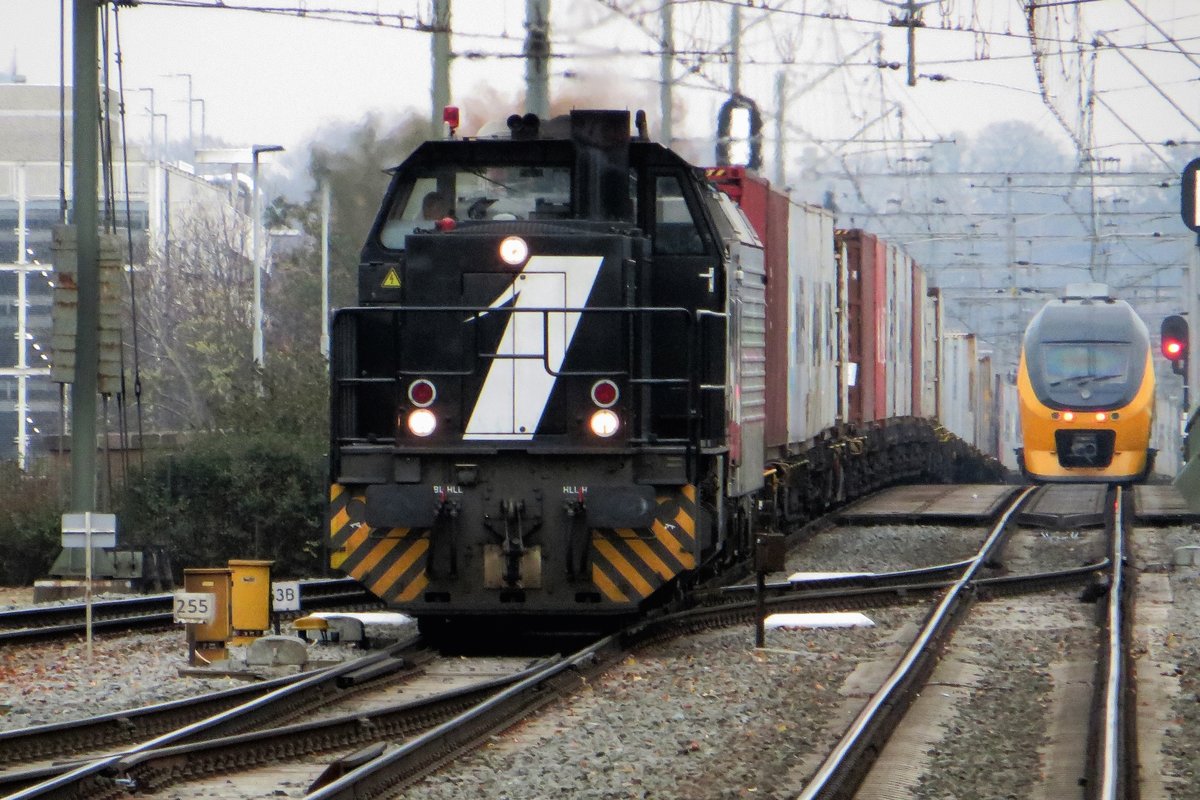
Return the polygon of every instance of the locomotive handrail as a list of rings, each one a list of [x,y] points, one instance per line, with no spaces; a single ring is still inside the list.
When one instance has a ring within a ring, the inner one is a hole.
[[[385,307],[357,306],[339,309],[335,316],[364,316],[370,314],[386,314],[393,317],[392,327],[396,325],[394,318],[400,314],[416,313],[445,314],[456,313],[473,315],[475,319],[493,313],[518,313],[541,314],[543,318],[543,345],[541,353],[480,353],[475,347],[474,359],[542,360],[547,373],[556,377],[583,377],[615,374],[628,376],[631,383],[687,385],[689,371],[680,378],[655,378],[635,377],[627,370],[605,369],[568,371],[554,370],[549,365],[549,348],[545,346],[549,339],[550,314],[623,314],[631,316],[681,314],[690,329],[700,316],[724,316],[721,312],[695,311],[683,307],[645,306],[537,307],[496,309],[488,306],[419,306]],[[341,384],[386,383],[417,375],[473,375],[475,370],[419,370],[397,369],[394,376],[371,376],[365,377],[335,376],[334,380]]]
[[[467,305],[448,306],[407,305],[403,306],[354,306],[336,310],[334,325],[349,325],[359,333],[358,321],[374,318],[382,329],[379,339],[392,345],[391,355],[370,368],[375,374],[362,374],[360,365],[334,370],[333,417],[336,421],[332,439],[339,444],[365,441],[370,437],[360,434],[353,409],[356,387],[392,387],[399,400],[402,382],[413,377],[422,376],[468,377],[479,374],[481,364],[501,360],[540,360],[546,373],[555,377],[580,378],[607,376],[618,376],[634,387],[649,389],[656,387],[682,387],[687,390],[688,434],[681,437],[662,437],[647,433],[630,437],[629,443],[641,445],[678,445],[684,447],[691,458],[698,391],[725,390],[724,386],[701,386],[696,383],[696,364],[704,362],[698,351],[705,351],[704,322],[727,318],[723,312],[674,306],[545,306],[520,308]],[[646,336],[637,332],[635,321],[647,322],[653,319],[677,318],[687,332],[685,350],[667,375],[654,375],[650,363],[642,361],[632,352],[626,354],[621,369],[561,370],[552,367],[551,314],[622,315],[626,321],[621,324],[630,343]],[[450,370],[413,369],[406,364],[400,344],[405,327],[414,324],[402,317],[462,315],[461,324],[469,324],[490,314],[541,314],[542,338],[540,352],[508,353],[479,352],[477,326],[463,341],[462,369]]]

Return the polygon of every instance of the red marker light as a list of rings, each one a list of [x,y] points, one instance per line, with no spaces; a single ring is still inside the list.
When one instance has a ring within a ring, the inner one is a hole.
[[[408,391],[409,397],[413,404],[419,407],[426,407],[432,404],[436,397],[436,390],[433,384],[429,381],[424,379],[420,379],[411,384]]]
[[[435,222],[435,228],[440,231],[447,232],[454,230],[456,227],[456,221],[451,217],[447,216],[440,219]]]
[[[615,404],[619,396],[619,392],[615,383],[607,379],[596,381],[591,390],[592,399],[595,405],[604,408],[608,408]]]
[[[451,136],[453,136],[455,131],[459,126],[460,122],[459,108],[455,106],[445,106],[443,110],[443,121],[450,129]]]

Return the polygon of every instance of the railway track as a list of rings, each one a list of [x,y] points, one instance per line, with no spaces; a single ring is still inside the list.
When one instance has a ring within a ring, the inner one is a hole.
[[[1109,537],[1107,558],[1089,568],[1040,572],[981,581],[976,578],[986,562],[1000,552],[1017,509],[1016,504],[1007,512],[980,551],[975,564],[947,592],[883,685],[875,692],[802,791],[801,800],[887,797],[920,749],[953,746],[953,740],[930,732],[956,715],[954,702],[930,702],[910,716],[917,698],[942,685],[972,685],[972,680],[962,678],[970,649],[979,647],[979,631],[996,623],[995,610],[978,610],[976,598],[1000,591],[1008,600],[1001,614],[1020,614],[1024,607],[1011,600],[1020,593],[1054,591],[1065,582],[1098,583],[1105,588],[1097,599],[1106,607],[1101,628],[1095,635],[1100,646],[1090,724],[1059,708],[1067,696],[1055,696],[1049,709],[1033,708],[966,716],[971,722],[956,727],[961,737],[995,735],[989,748],[1019,765],[1022,754],[1028,761],[1026,770],[980,772],[980,793],[994,795],[1012,792],[1029,797],[1030,785],[1004,786],[1006,779],[1023,783],[1038,772],[1038,753],[1014,754],[1005,750],[1003,715],[1010,714],[1033,726],[1039,714],[1064,716],[1048,758],[1040,765],[1048,783],[1059,788],[1040,796],[1063,797],[1062,786],[1089,786],[1095,797],[1123,797],[1130,784],[1130,718],[1124,712],[1130,700],[1127,664],[1129,649],[1123,617],[1127,600],[1123,570],[1126,554],[1120,512],[1122,505],[1121,489],[1117,489],[1117,513],[1106,520]],[[1065,601],[1060,592],[1057,602],[1042,600],[1028,606],[1030,614],[1044,613]],[[975,687],[1002,686],[1005,680],[982,675],[974,679]],[[1089,758],[1083,743],[1097,741],[1097,751]],[[939,752],[948,763],[957,763],[954,753]],[[959,638],[954,632],[975,628],[974,634]]]
[[[564,658],[548,659],[477,682],[478,691],[435,716],[410,697],[404,708],[357,708],[349,713],[303,711],[303,722],[267,725],[202,741],[129,749],[93,773],[93,783],[71,796],[102,797],[134,790],[145,796],[288,797],[458,796],[495,790],[493,783],[475,787],[472,776],[492,775],[505,752],[527,774],[537,774],[538,751],[596,718],[623,738],[636,738],[627,713],[586,702],[604,684],[622,684],[649,650],[689,651],[699,642],[743,640],[757,607],[745,586],[708,593],[689,611],[654,618]],[[895,744],[919,740],[944,772],[979,757],[981,737],[991,726],[1004,735],[1003,714],[995,711],[985,724],[957,714],[971,691],[984,698],[1004,693],[980,671],[980,652],[1000,641],[1015,615],[1051,615],[1047,628],[1077,627],[1076,652],[1122,654],[1122,642],[1106,632],[1123,630],[1119,607],[1105,616],[1107,628],[1088,628],[1088,612],[1097,605],[1078,603],[1081,591],[1100,604],[1123,594],[1119,574],[1103,577],[1109,566],[1127,561],[1118,551],[1110,554],[1103,534],[1047,528],[1016,529],[1011,524],[994,529],[973,558],[940,565],[821,580],[772,581],[766,603],[771,611],[866,609],[896,632],[886,638],[909,648],[881,674],[876,662],[877,684],[849,717],[863,717],[871,706],[894,711],[880,720],[846,725],[860,730],[858,743],[827,745],[821,726],[833,725],[856,695],[819,694],[836,702],[812,705],[811,732],[785,730],[779,722],[767,738],[782,751],[788,742],[806,741],[813,751],[778,754],[780,769],[791,772],[774,787],[777,796],[879,798],[878,779],[894,784],[928,765]],[[1063,713],[1093,681],[1066,681],[1067,695],[1051,697],[1050,741],[1037,764],[1048,777],[1037,787],[999,785],[1015,777],[999,767],[992,783],[975,787],[977,797],[1012,791],[1026,797],[1070,797],[1069,787],[1082,797],[1079,779],[1122,795],[1129,782],[1129,750],[1123,750],[1122,681],[1115,669],[1093,684],[1105,689],[1093,718]],[[835,672],[817,680],[855,683],[855,677],[889,648],[876,646],[853,673]],[[699,738],[679,746],[675,759],[692,752],[717,765],[726,763]],[[696,784],[654,796],[715,796],[698,772]],[[1092,760],[1069,744],[1091,739],[1111,744]],[[894,713],[906,703],[899,694],[875,696],[894,684],[915,698],[909,715]],[[1036,726],[1048,712],[1039,705],[1010,717]],[[775,657],[836,667],[829,650],[814,663],[801,651]],[[939,735],[953,725],[958,738],[975,740],[958,752]],[[789,685],[771,678],[760,690],[745,685],[735,692],[777,691]],[[947,707],[932,715],[921,703],[948,694]],[[1018,757],[1001,742],[994,747],[1000,767]],[[632,684],[631,702],[658,690],[644,682]],[[1045,544],[1070,555],[1046,567]],[[681,674],[700,685],[701,660]],[[927,786],[898,796],[946,796]],[[389,713],[405,720],[410,712],[422,717],[422,723],[384,721]],[[1090,677],[1091,661],[1072,665],[1076,676]],[[824,766],[841,751],[848,754],[823,778]],[[882,754],[874,763],[854,756],[856,751]],[[61,796],[56,787],[31,794],[18,796]],[[773,656],[770,649],[750,659],[760,662]],[[928,615],[929,630],[917,625]]]
[[[647,642],[748,619],[754,614],[753,603],[721,603],[649,621],[590,645],[568,657],[549,659],[543,664],[416,701],[356,709],[348,715],[324,710],[325,719],[314,719],[315,710],[333,697],[325,687],[345,685],[358,672],[374,678],[373,662],[222,693],[192,702],[174,703],[138,712],[0,735],[0,757],[10,763],[32,755],[60,757],[83,749],[86,742],[120,744],[154,737],[115,753],[71,764],[11,770],[0,777],[0,791],[21,798],[52,796],[107,797],[134,789],[141,793],[155,792],[181,780],[195,781],[216,773],[227,779],[231,769],[252,770],[286,757],[309,755],[413,735],[404,745],[356,752],[335,761],[313,784],[314,796],[360,796],[410,781],[553,700],[567,696]],[[899,582],[892,586],[836,592],[778,588],[774,605],[783,608],[825,607],[834,599],[853,604],[885,604],[893,601]],[[913,597],[938,585],[909,583],[905,588]],[[285,716],[295,718],[302,710],[306,721],[290,725],[273,724]],[[395,654],[383,654],[374,661],[396,661]]]
[[[86,605],[81,602],[37,606],[0,611],[0,644],[45,641],[74,637],[85,632]],[[173,595],[169,593],[92,602],[93,630],[97,632],[118,632],[169,627],[173,624]],[[301,582],[301,610],[310,611],[337,606],[356,605],[379,606],[378,602],[353,579],[321,579]]]

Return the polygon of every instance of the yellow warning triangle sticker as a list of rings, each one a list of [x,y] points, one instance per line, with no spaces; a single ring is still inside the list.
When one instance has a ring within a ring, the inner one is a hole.
[[[401,284],[395,268],[388,269],[388,271],[381,285],[384,288],[400,288]]]

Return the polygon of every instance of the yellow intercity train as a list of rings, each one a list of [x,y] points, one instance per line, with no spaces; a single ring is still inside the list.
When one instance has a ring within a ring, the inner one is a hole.
[[[1023,476],[1039,482],[1094,482],[1124,483],[1140,481],[1153,469],[1154,452],[1149,445],[1155,402],[1155,380],[1148,329],[1127,302],[1115,298],[1104,284],[1068,285],[1063,297],[1044,306],[1031,320],[1023,340],[1017,381],[1023,446],[1017,453]]]

